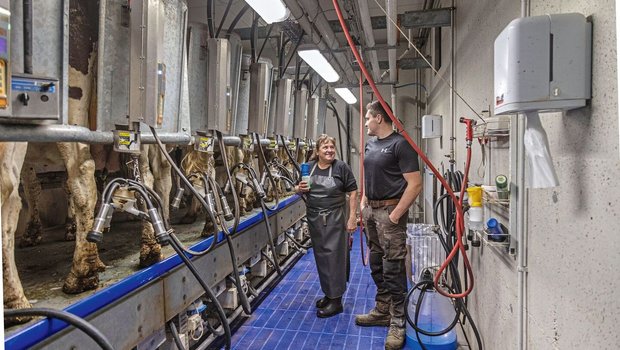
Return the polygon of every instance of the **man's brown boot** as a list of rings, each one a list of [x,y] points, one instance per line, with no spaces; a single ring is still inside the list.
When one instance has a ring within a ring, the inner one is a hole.
[[[385,350],[399,350],[403,348],[405,340],[405,328],[396,326],[397,325],[391,325],[389,329],[385,344]]]
[[[391,316],[389,312],[389,304],[378,303],[369,313],[355,316],[355,323],[360,326],[390,326]]]

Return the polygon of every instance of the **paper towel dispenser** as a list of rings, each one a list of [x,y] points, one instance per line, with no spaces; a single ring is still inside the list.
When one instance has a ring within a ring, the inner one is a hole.
[[[495,114],[505,114],[526,111],[553,111],[568,110],[585,106],[587,100],[591,98],[591,38],[592,24],[582,14],[570,13],[519,18],[512,21],[496,38],[494,46],[494,76]]]
[[[442,136],[442,115],[424,115],[422,118],[422,139],[433,138],[437,138]]]

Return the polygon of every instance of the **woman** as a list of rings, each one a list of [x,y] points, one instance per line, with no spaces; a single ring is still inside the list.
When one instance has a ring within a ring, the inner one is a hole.
[[[346,290],[348,263],[348,232],[353,232],[356,228],[357,184],[351,169],[345,162],[335,159],[336,148],[334,138],[324,134],[318,138],[315,146],[313,158],[309,165],[311,169],[309,182],[302,181],[296,188],[297,193],[306,193],[307,218],[309,225],[309,229],[322,291],[325,296],[316,302],[318,317],[323,318],[330,317],[343,312],[342,297]],[[349,220],[345,221],[346,194],[349,194]]]

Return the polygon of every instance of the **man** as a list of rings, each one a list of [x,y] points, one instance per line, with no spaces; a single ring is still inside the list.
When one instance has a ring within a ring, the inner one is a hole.
[[[370,261],[371,275],[377,287],[376,306],[367,314],[357,315],[355,319],[356,324],[362,326],[390,326],[384,349],[402,349],[405,338],[405,300],[407,289],[407,281],[405,265],[406,249],[406,227],[408,209],[421,191],[421,180],[417,154],[403,136],[393,130],[391,119],[378,101],[367,104],[367,112],[365,116],[368,135],[377,137],[369,140],[365,147],[364,169],[365,173],[365,193],[361,201],[361,208],[365,221],[370,251]]]

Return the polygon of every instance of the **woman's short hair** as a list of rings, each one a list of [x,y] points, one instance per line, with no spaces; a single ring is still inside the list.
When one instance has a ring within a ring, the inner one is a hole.
[[[335,138],[330,136],[326,134],[321,134],[317,139],[314,147],[313,152],[311,159],[312,160],[317,160],[318,158],[318,153],[321,146],[327,143],[332,143],[336,148],[336,142]]]

